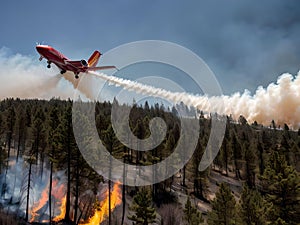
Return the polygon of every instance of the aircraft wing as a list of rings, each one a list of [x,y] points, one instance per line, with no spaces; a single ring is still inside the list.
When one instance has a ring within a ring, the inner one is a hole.
[[[110,69],[118,69],[114,66],[101,66],[99,67],[88,67],[88,69],[86,70],[93,71],[101,70]]]

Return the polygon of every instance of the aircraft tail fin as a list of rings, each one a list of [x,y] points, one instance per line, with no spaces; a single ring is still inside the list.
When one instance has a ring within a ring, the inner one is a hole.
[[[97,64],[99,60],[101,55],[103,55],[98,51],[96,50],[91,56],[88,60],[88,63],[89,67],[95,67]]]

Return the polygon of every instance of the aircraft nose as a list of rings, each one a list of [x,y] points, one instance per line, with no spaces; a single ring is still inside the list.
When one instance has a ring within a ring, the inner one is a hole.
[[[37,44],[36,49],[39,53],[42,48],[42,46],[38,45]]]
[[[37,45],[36,48],[36,50],[40,53],[44,52],[48,47],[48,46],[41,45]]]
[[[39,49],[40,50],[41,49],[45,49],[45,46],[41,45],[37,45],[36,47],[37,51]]]

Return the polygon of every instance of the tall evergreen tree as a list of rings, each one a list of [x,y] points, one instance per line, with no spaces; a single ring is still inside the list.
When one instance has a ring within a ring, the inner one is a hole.
[[[266,202],[261,195],[257,190],[250,189],[246,184],[243,188],[242,194],[240,199],[239,212],[239,216],[241,220],[241,224],[250,225],[262,225],[267,224],[267,222],[266,218],[270,204],[267,204]]]
[[[108,128],[105,132],[104,130],[104,142],[107,150],[112,156],[114,152],[119,146],[113,129],[113,128],[110,124]],[[112,221],[111,212],[111,179],[112,173],[111,175],[112,163],[111,159],[113,158],[109,157],[109,166],[110,170],[109,171],[108,190],[109,205],[108,210],[108,224],[111,225],[111,219]]]
[[[258,154],[259,166],[259,173],[261,176],[264,172],[265,167],[264,152],[263,144],[259,141],[258,140],[257,147]]]
[[[33,148],[33,153],[35,157],[36,161],[37,166],[38,165],[40,156],[41,156],[42,152],[40,151],[42,144],[42,143],[45,139],[45,127],[44,120],[45,122],[45,117],[44,113],[40,107],[35,114],[33,119],[33,123],[31,131],[32,144]]]
[[[271,155],[267,166],[263,174],[260,178],[263,190],[262,191],[266,193],[266,197],[267,201],[273,204],[273,210],[270,212],[269,217],[270,221],[274,223],[279,217],[283,221],[291,225],[300,223],[300,177],[298,172],[292,166],[288,166],[284,156],[280,154],[277,150],[274,150]]]
[[[237,138],[237,136],[235,132],[232,132],[232,140],[231,145],[233,156],[234,167],[235,171],[235,175],[237,179],[240,179],[241,177],[240,172],[241,166],[242,154],[242,150],[241,145]]]
[[[231,125],[229,121],[229,119],[227,116],[227,121],[225,131],[224,138],[219,152],[217,156],[214,161],[214,165],[215,164],[222,169],[225,169],[225,173],[227,177],[228,175],[228,167],[229,163],[232,153],[232,148],[230,148],[230,132]]]
[[[199,167],[198,169],[204,151],[202,146],[204,146],[204,145],[200,139],[198,142],[197,148],[196,148],[192,158],[193,166],[194,187],[194,192],[196,196],[205,201],[207,201],[205,195],[208,189],[208,169],[207,169],[204,171],[199,171]]]
[[[212,211],[209,213],[208,218],[208,224],[211,225],[230,225],[235,224],[236,218],[236,210],[235,208],[236,202],[234,198],[228,185],[224,183],[221,183],[219,190],[216,194],[215,198],[212,202]]]
[[[70,215],[71,203],[71,172],[72,174],[71,167],[71,163],[72,151],[75,147],[76,146],[76,142],[74,138],[72,126],[72,109],[70,103],[71,102],[68,102],[63,115],[62,120],[61,126],[59,126],[61,129],[60,143],[62,148],[65,153],[66,158],[62,157],[61,159],[63,159],[65,163],[66,161],[67,163],[67,180],[66,201],[66,205],[65,216],[64,220],[67,222],[71,221]]]
[[[49,220],[51,224],[52,218],[52,189],[53,169],[53,165],[55,161],[55,151],[58,147],[59,138],[59,130],[57,129],[59,125],[60,121],[59,120],[59,116],[57,107],[54,106],[51,110],[49,115],[48,122],[48,145],[50,149],[48,155],[50,163],[49,188],[49,202],[48,200],[49,208]]]
[[[26,208],[25,217],[25,221],[28,222],[29,218],[29,205],[30,197],[31,181],[32,169],[32,165],[34,161],[34,158],[32,157],[28,159],[29,167],[27,181],[27,185],[26,189],[27,193],[26,198]]]
[[[187,223],[187,225],[199,225],[204,223],[204,219],[202,218],[202,214],[195,208],[197,207],[192,206],[190,199],[190,198],[188,195],[187,201],[185,205],[184,212],[184,218]]]
[[[6,132],[6,138],[8,153],[8,158],[10,157],[10,153],[11,147],[13,136],[14,131],[15,117],[16,117],[15,110],[13,106],[11,106],[7,109],[6,114],[6,122],[5,126]]]
[[[131,205],[130,210],[134,211],[134,214],[129,216],[128,217],[129,220],[133,221],[133,224],[138,225],[147,225],[155,222],[156,220],[156,214],[155,209],[152,205],[152,199],[151,194],[147,189],[143,188],[139,190],[139,191],[134,197],[132,207]]]
[[[246,179],[247,185],[251,188],[255,187],[255,178],[256,160],[256,156],[254,150],[255,152],[253,145],[249,145],[245,143],[244,145],[245,147],[245,154],[244,158],[245,158],[246,169],[245,174],[246,172]]]
[[[22,151],[23,149],[23,152],[25,147],[23,144],[25,140],[26,127],[25,126],[25,114],[22,106],[19,105],[18,109],[17,107],[16,119],[15,128],[16,132],[17,150],[17,156],[16,161],[18,161],[20,155],[21,147],[23,147]]]

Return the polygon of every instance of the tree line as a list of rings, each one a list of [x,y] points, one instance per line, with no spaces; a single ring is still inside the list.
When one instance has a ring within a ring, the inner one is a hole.
[[[126,196],[134,197],[127,219],[131,220],[136,224],[149,224],[159,219],[156,215],[161,214],[160,223],[165,224],[294,224],[300,223],[300,182],[299,178],[300,162],[300,130],[296,131],[290,130],[286,123],[281,129],[274,121],[270,121],[270,126],[265,127],[255,122],[251,124],[242,116],[236,121],[227,115],[225,135],[221,148],[212,165],[204,171],[199,171],[198,167],[209,138],[211,127],[211,115],[198,111],[195,117],[195,110],[181,105],[181,109],[186,111],[190,124],[198,123],[200,128],[197,146],[192,157],[184,167],[175,175],[162,182],[143,188],[122,186],[122,215],[120,219],[122,225],[125,220]],[[0,169],[2,174],[9,166],[8,160],[14,151],[17,162],[22,157],[26,162],[28,171],[27,175],[26,196],[27,200],[26,213],[24,217],[25,221],[29,221],[29,200],[32,183],[32,166],[37,167],[41,177],[44,169],[50,170],[49,180],[52,184],[54,172],[61,170],[66,170],[66,210],[64,222],[77,224],[82,220],[91,216],[95,198],[89,198],[83,197],[86,190],[90,188],[96,197],[98,184],[104,181],[103,177],[96,173],[86,162],[79,150],[74,137],[72,123],[72,101],[56,99],[46,100],[31,100],[7,99],[0,102],[0,139],[1,143],[0,160]],[[150,165],[162,161],[172,153],[180,137],[181,124],[175,106],[171,109],[159,104],[149,105],[146,101],[145,105],[120,105],[115,99],[113,103],[108,102],[82,103],[95,109],[95,122],[99,137],[108,150],[114,157],[123,162],[134,165]],[[155,117],[160,117],[166,122],[167,132],[163,142],[152,150],[144,152],[131,149],[121,143],[117,138],[111,124],[112,104],[118,105],[120,109],[117,113],[131,109],[128,123],[133,134],[141,139],[150,137],[149,121]],[[231,177],[242,183],[243,187],[237,195],[233,195],[229,184],[221,183],[213,201],[209,199],[212,171],[216,171],[226,177]],[[200,212],[196,205],[192,205],[190,196],[210,204],[212,210],[206,215]],[[177,189],[188,196],[184,207],[180,208],[178,197],[173,191]],[[82,126],[87,127],[91,126],[83,114],[78,116],[82,118]],[[109,225],[113,223],[113,216],[109,212],[108,221]],[[92,151],[91,155],[99,160],[103,160]],[[49,193],[49,209],[51,209],[52,197]],[[177,157],[183,159],[185,152],[181,152]],[[89,145],[91,140],[85,140],[85,144]],[[49,221],[53,218],[50,210]],[[49,185],[50,194],[53,186]],[[108,188],[112,188],[110,180]],[[172,212],[166,209],[173,208]],[[70,216],[73,209],[74,215]]]

